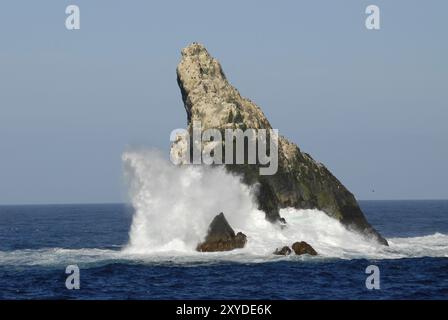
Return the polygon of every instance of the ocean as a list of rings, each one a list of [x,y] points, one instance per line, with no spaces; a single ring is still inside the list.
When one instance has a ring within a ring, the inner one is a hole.
[[[141,209],[125,204],[57,205],[0,206],[0,299],[448,299],[448,201],[359,201],[370,223],[391,243],[389,247],[380,246],[340,226],[338,222],[315,210],[282,210],[289,226],[283,230],[279,228],[267,233],[264,219],[252,220],[252,227],[233,222],[237,229],[243,230],[248,236],[247,248],[224,253],[196,253],[188,240],[192,238],[176,225],[145,226],[148,222],[135,214]],[[280,257],[270,254],[276,247],[294,240],[306,240],[320,253],[317,257],[295,256]],[[65,283],[68,276],[65,271],[68,265],[78,265],[81,287],[77,290],[67,290]],[[366,289],[366,267],[370,265],[378,266],[380,273],[380,289]],[[145,233],[157,228],[174,240],[158,241],[151,235],[143,239]]]

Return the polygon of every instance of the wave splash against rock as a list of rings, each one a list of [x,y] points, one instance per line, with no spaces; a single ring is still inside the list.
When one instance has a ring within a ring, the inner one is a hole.
[[[278,170],[276,174],[268,176],[259,175],[260,164],[226,165],[227,170],[242,177],[244,183],[250,186],[258,185],[257,201],[259,209],[265,212],[267,220],[275,223],[281,219],[279,212],[281,208],[292,207],[298,209],[319,209],[331,217],[336,219],[348,228],[352,229],[385,245],[389,244],[367,221],[352,193],[322,164],[316,161],[308,154],[301,151],[297,145],[280,136],[279,139]],[[198,121],[202,124],[202,130],[211,129],[223,130],[228,129],[272,129],[271,125],[259,107],[250,100],[241,96],[237,89],[232,86],[228,81],[219,62],[211,56],[203,45],[194,43],[182,50],[182,57],[177,69],[177,77],[187,115],[188,125],[187,129],[191,132],[193,122]],[[172,151],[176,152],[185,146],[173,142]]]

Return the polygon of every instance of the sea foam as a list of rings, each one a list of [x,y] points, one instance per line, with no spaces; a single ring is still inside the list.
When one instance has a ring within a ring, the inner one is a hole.
[[[219,263],[225,261],[248,263],[262,263],[283,260],[302,262],[310,260],[317,261],[332,259],[392,259],[426,257],[448,257],[448,235],[440,233],[415,237],[399,238],[388,238],[389,247],[383,246],[345,228],[341,223],[318,210],[299,210],[291,208],[282,209],[280,213],[287,221],[287,227],[282,229],[277,225],[267,222],[262,211],[258,210],[254,198],[255,189],[242,184],[239,177],[228,173],[221,167],[193,166],[174,166],[157,151],[135,151],[123,154],[125,174],[129,183],[131,201],[135,210],[129,234],[129,243],[115,250],[95,248],[74,249],[56,248],[29,249],[9,251],[0,251],[0,265],[47,265],[62,266],[73,263],[94,266],[119,261],[123,262],[192,264],[197,263]],[[248,242],[245,248],[226,252],[200,253],[195,251],[196,244],[202,240],[213,217],[222,211],[235,231],[241,231],[247,235]],[[311,244],[319,254],[317,257],[291,255],[286,257],[273,255],[275,248],[291,244],[296,241],[305,241]]]
[[[291,208],[282,209],[280,213],[287,221],[287,227],[282,229],[277,225],[267,222],[262,211],[258,210],[255,201],[256,186],[251,188],[243,184],[238,176],[229,173],[222,167],[196,166],[174,166],[158,152],[152,151],[127,152],[123,156],[126,175],[129,182],[131,199],[135,212],[129,236],[131,240],[124,250],[126,253],[141,254],[167,253],[189,255],[194,254],[194,249],[205,235],[209,224],[216,214],[223,211],[234,231],[241,231],[247,235],[248,242],[245,248],[223,253],[211,254],[215,256],[245,255],[255,257],[272,257],[272,252],[278,247],[289,245],[296,241],[306,241],[314,247],[321,257],[350,259],[357,258],[400,258],[421,255],[447,256],[448,252],[447,236],[440,234],[427,237],[407,238],[392,238],[390,247],[385,247],[355,232],[349,230],[338,221],[318,210],[299,210]]]

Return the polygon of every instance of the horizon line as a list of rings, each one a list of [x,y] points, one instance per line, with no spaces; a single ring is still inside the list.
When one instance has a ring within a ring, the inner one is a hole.
[[[56,206],[85,205],[132,205],[132,202],[75,202],[59,203],[23,203],[22,204],[18,203],[6,203],[4,204],[0,203],[0,207],[13,206]],[[357,199],[357,201],[363,201],[361,202],[372,201],[389,201],[393,202],[394,201],[448,201],[448,199],[432,198],[424,198],[420,199]]]

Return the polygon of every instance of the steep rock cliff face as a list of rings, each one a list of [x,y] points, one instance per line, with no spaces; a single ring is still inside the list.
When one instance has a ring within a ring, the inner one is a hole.
[[[242,176],[243,182],[250,185],[256,184],[259,186],[258,197],[259,208],[265,212],[268,220],[274,222],[280,219],[279,208],[290,207],[301,209],[316,208],[321,210],[350,228],[372,237],[381,243],[387,245],[387,241],[367,222],[355,198],[329,170],[322,164],[316,161],[308,154],[301,152],[298,146],[289,141],[285,137],[279,136],[278,143],[278,171],[273,175],[259,175],[259,164],[226,165],[228,170]],[[271,125],[259,107],[249,99],[242,97],[238,91],[228,82],[219,62],[210,55],[204,46],[194,43],[182,50],[182,57],[177,69],[177,78],[188,119],[188,129],[192,131],[192,121],[201,121],[202,130],[212,128],[221,130],[230,129],[272,129]]]

